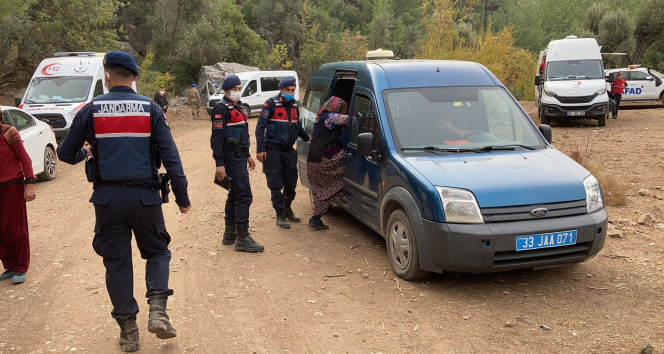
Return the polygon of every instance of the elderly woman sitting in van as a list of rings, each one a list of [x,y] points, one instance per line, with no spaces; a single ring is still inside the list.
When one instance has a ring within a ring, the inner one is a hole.
[[[348,106],[342,99],[333,96],[319,108],[314,124],[313,133],[307,159],[307,169],[313,201],[313,215],[309,221],[308,226],[315,230],[325,230],[330,228],[322,222],[321,217],[329,208],[332,204],[344,195],[343,172],[343,146],[341,140],[342,127],[348,123]]]

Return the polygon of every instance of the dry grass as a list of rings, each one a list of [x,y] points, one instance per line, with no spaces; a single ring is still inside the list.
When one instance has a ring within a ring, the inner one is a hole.
[[[571,158],[583,166],[596,177],[600,184],[604,193],[605,200],[605,204],[611,206],[621,206],[626,204],[625,191],[624,185],[603,165],[599,163],[595,163],[586,158],[587,157],[593,155],[589,152],[588,143],[583,151],[576,146],[568,151],[564,151],[562,146],[560,150],[566,153]]]

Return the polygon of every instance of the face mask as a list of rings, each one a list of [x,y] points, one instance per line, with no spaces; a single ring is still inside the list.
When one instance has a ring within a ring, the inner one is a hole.
[[[165,92],[166,91],[159,91],[159,92],[162,96]]]
[[[234,92],[230,92],[227,96],[231,101],[236,102],[240,100],[241,96],[241,92],[232,91]]]
[[[289,101],[293,100],[294,96],[295,95],[291,94],[282,93],[282,96],[284,100]]]

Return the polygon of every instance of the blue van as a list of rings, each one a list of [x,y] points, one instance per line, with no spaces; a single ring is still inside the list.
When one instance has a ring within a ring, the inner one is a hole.
[[[595,256],[604,246],[608,220],[602,190],[596,178],[579,164],[551,146],[551,128],[547,125],[536,126],[509,92],[489,70],[477,63],[456,61],[379,60],[372,61],[327,63],[312,74],[307,86],[301,114],[303,127],[311,134],[317,110],[331,96],[338,96],[348,102],[350,119],[343,135],[346,196],[339,202],[340,206],[386,239],[388,256],[394,273],[403,279],[412,280],[425,277],[429,272],[455,271],[464,272],[489,272],[525,268],[542,268],[581,262]],[[301,183],[308,188],[306,159],[309,143],[299,140],[297,147]]]

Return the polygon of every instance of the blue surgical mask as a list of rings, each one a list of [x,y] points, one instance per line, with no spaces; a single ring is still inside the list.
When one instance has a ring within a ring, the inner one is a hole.
[[[282,96],[284,100],[289,101],[293,100],[294,96],[295,95],[291,94],[282,93]]]

